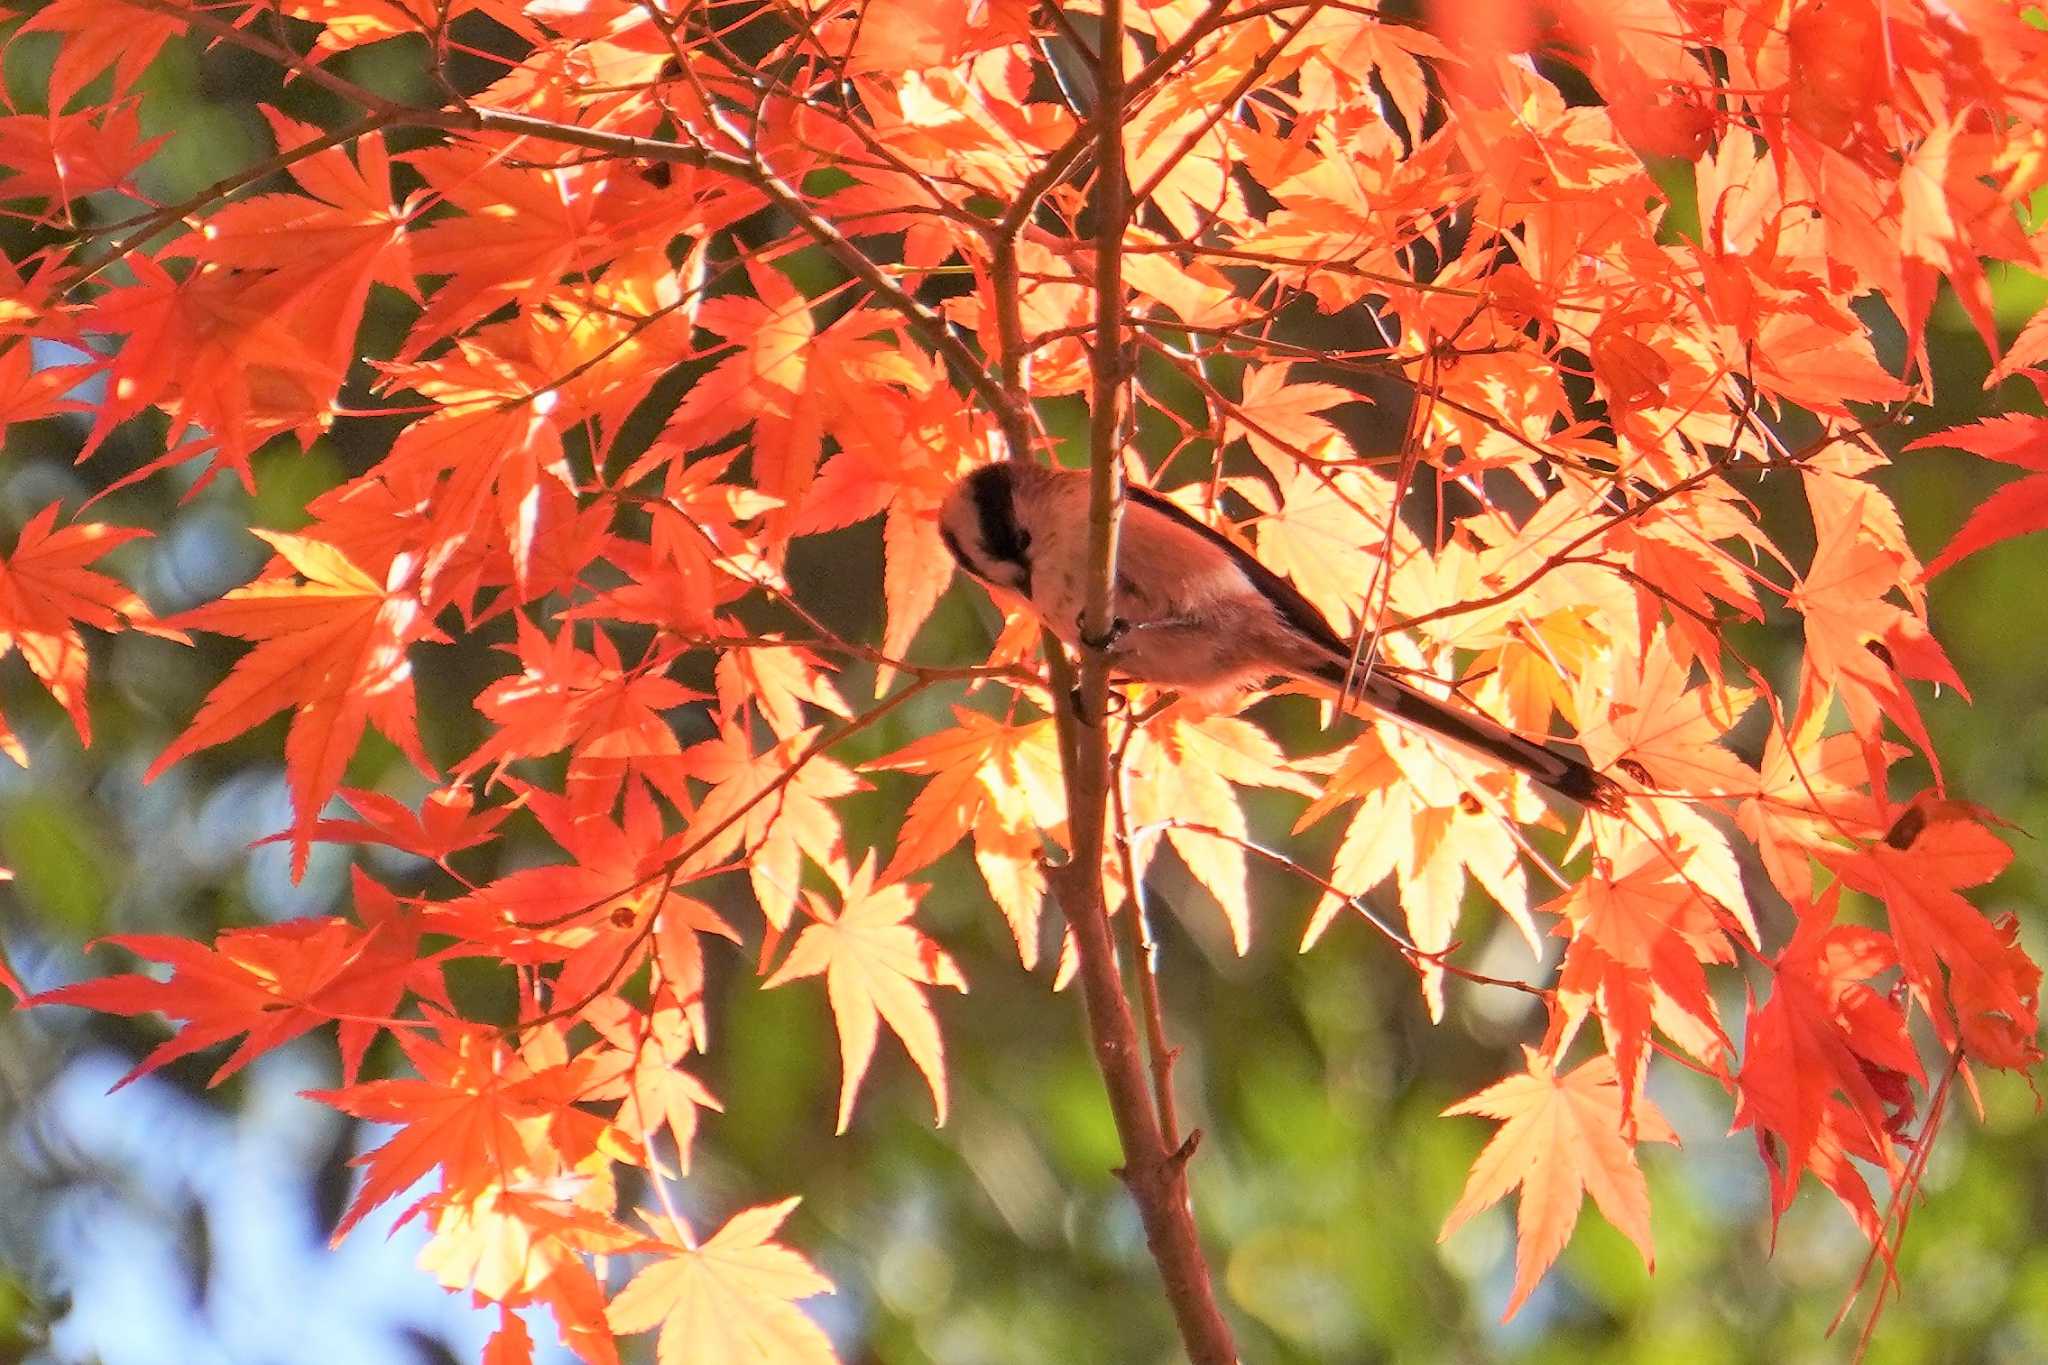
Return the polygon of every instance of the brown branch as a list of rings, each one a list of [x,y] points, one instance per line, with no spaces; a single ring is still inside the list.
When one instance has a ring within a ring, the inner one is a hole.
[[[758,157],[743,157],[702,146],[591,129],[473,104],[465,110],[406,110],[402,116],[406,122],[456,131],[488,131],[536,138],[626,157],[686,164],[735,178],[760,191],[853,276],[897,312],[922,341],[941,356],[969,388],[1000,416],[1013,400],[988,375],[981,359],[948,330],[941,317],[900,287],[886,272]]]
[[[1110,792],[1117,834],[1116,845],[1127,894],[1125,910],[1132,968],[1136,978],[1163,1146],[1179,1147],[1181,1130],[1171,1077],[1180,1051],[1169,1043],[1165,1030],[1163,999],[1158,980],[1158,947],[1151,925],[1144,887],[1136,865],[1125,791],[1125,762],[1130,746],[1142,729],[1137,723],[1127,723],[1113,763]]]
[[[1301,12],[1248,64],[1228,92],[1212,102],[1206,116],[1186,132],[1171,152],[1156,165],[1147,180],[1132,193],[1132,202],[1140,204],[1147,202],[1174,170],[1214,129],[1219,121],[1264,78],[1292,41],[1324,7],[1320,0],[1301,5]]]
[[[367,110],[385,126],[408,126],[452,132],[489,132],[528,137],[624,158],[686,165],[737,179],[762,193],[851,274],[885,302],[1001,418],[1017,401],[990,377],[981,359],[949,330],[940,316],[900,287],[833,223],[823,217],[756,153],[747,156],[690,143],[612,132],[469,103],[457,108],[430,108],[394,103],[286,49],[228,23],[163,0],[119,0],[137,9],[179,17],[210,33],[278,63]]]
[[[1096,328],[1093,345],[1090,528],[1078,696],[1058,707],[1069,821],[1070,858],[1049,872],[1049,882],[1073,932],[1090,1034],[1124,1155],[1121,1176],[1138,1210],[1185,1348],[1194,1365],[1230,1365],[1238,1358],[1230,1329],[1221,1313],[1192,1214],[1186,1172],[1187,1149],[1169,1146],[1152,1096],[1104,899],[1104,863],[1110,768],[1106,719],[1109,675],[1105,649],[1084,642],[1105,640],[1113,619],[1121,489],[1119,453],[1129,356],[1123,338],[1121,246],[1129,214],[1129,192],[1122,139],[1126,105],[1123,0],[1102,0],[1093,134],[1096,164],[1094,209]],[[1055,641],[1045,646],[1061,696],[1072,673]]]
[[[658,883],[663,887],[657,906],[692,858],[745,818],[764,801],[781,795],[812,762],[833,747],[869,729],[933,685],[921,678],[870,708],[821,733],[766,785],[652,870],[610,895],[590,898],[579,908],[532,927],[546,928],[569,921]],[[515,1035],[543,1023],[574,1016],[611,989],[655,930],[659,913],[650,913],[645,922],[637,926],[613,968],[596,988],[565,1007],[560,1005],[508,1028]]]
[[[1094,126],[1083,126],[1065,144],[1051,152],[1020,188],[1014,202],[996,229],[998,238],[1014,241],[1031,219],[1041,200],[1090,148],[1090,132],[1099,133],[1103,120],[1101,111],[1108,106],[1107,91],[1101,91]],[[1143,93],[1188,55],[1200,40],[1221,26],[1232,0],[1213,0],[1184,32],[1127,81],[1118,79],[1118,107],[1128,109],[1130,96]],[[1099,64],[1115,57],[1121,65],[1121,53],[1112,54],[1104,50],[1098,59]],[[1109,20],[1105,18],[1101,42],[1106,49]],[[1120,11],[1116,30],[1122,32]]]
[[[114,243],[101,257],[82,266],[79,274],[69,282],[75,288],[131,253],[161,231],[245,187],[330,148],[343,145],[386,126],[388,121],[382,113],[372,113],[340,128],[278,152],[263,161],[221,179],[179,203],[163,206],[93,230],[86,240],[133,228],[132,232]]]
[[[1129,838],[1138,839],[1169,829],[1221,840],[1282,869],[1326,893],[1342,899],[1419,971],[1426,963],[1471,984],[1496,987],[1534,996],[1547,1002],[1553,998],[1554,991],[1528,981],[1494,976],[1465,968],[1449,961],[1450,955],[1461,950],[1463,943],[1455,940],[1440,950],[1423,949],[1367,904],[1365,892],[1349,892],[1287,854],[1217,826],[1175,819],[1155,822],[1132,832]]]
[[[1012,233],[999,236],[993,244],[990,281],[996,322],[998,381],[1000,387],[1014,399],[996,412],[1004,437],[1007,457],[1012,460],[1030,459],[1032,446],[1030,409],[1026,395],[1025,364],[1031,347],[1024,334],[1021,315],[1021,293],[1017,235]]]
[[[1189,1357],[1197,1365],[1231,1365],[1237,1358],[1230,1330],[1220,1311],[1193,1220],[1183,1153],[1166,1145],[1151,1098],[1140,1043],[1116,963],[1116,949],[1102,899],[1099,827],[1092,866],[1074,859],[1050,870],[1049,881],[1074,933],[1091,1039],[1126,1159],[1120,1175],[1136,1204]]]

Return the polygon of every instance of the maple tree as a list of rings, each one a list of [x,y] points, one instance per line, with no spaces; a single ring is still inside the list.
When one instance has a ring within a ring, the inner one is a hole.
[[[1370,6],[1263,0],[719,3],[672,0],[52,0],[12,31],[49,56],[43,101],[0,117],[0,185],[27,235],[0,275],[7,424],[78,414],[86,469],[122,439],[151,444],[100,496],[154,480],[239,481],[351,431],[374,452],[276,527],[255,580],[163,617],[94,561],[152,529],[112,525],[100,504],[37,509],[0,567],[0,634],[90,741],[87,628],[248,643],[156,753],[154,778],[280,716],[295,875],[320,843],[388,847],[433,869],[407,884],[355,870],[346,914],[112,943],[168,973],[117,973],[32,997],[174,1022],[139,1070],[232,1042],[214,1077],[331,1023],[342,1083],[311,1098],[398,1131],[374,1151],[339,1231],[423,1181],[428,1271],[504,1311],[488,1360],[530,1359],[523,1308],[544,1304],[580,1359],[616,1361],[620,1338],[654,1331],[660,1360],[836,1358],[801,1303],[832,1285],[780,1232],[795,1197],[741,1211],[701,1238],[668,1199],[721,1099],[700,1077],[721,980],[822,993],[836,1029],[843,1133],[886,1030],[949,1113],[941,999],[971,983],[920,915],[932,866],[964,847],[1023,967],[1082,996],[1131,1191],[1189,1357],[1235,1359],[1232,1330],[1199,1239],[1147,899],[1163,849],[1213,898],[1230,944],[1369,920],[1441,1018],[1451,991],[1522,990],[1543,1007],[1517,1070],[1447,1111],[1499,1122],[1444,1230],[1516,1193],[1513,1314],[1569,1240],[1586,1197],[1651,1260],[1643,1144],[1676,1138],[1647,1089],[1660,1068],[1684,1068],[1726,1092],[1730,1122],[1754,1133],[1775,1220],[1809,1175],[1844,1204],[1888,1269],[1953,1080],[2037,1065],[2040,975],[2011,919],[1969,900],[2011,857],[1997,823],[1939,763],[1915,682],[1963,686],[1928,622],[1928,578],[1997,541],[2048,526],[2041,417],[2016,413],[1913,439],[2033,471],[1990,497],[1924,565],[1878,476],[1934,388],[1930,319],[1952,298],[2007,376],[2048,387],[2048,324],[2002,341],[1986,263],[2044,269],[2032,202],[2047,181],[2048,34],[2013,7],[1836,0]],[[1516,775],[1377,719],[1328,716],[1330,734],[1117,681],[1100,647],[1065,653],[1016,598],[997,593],[985,659],[938,658],[920,642],[956,579],[935,512],[958,476],[992,459],[1053,459],[1093,470],[1088,639],[1114,621],[1119,481],[1155,490],[1275,570],[1377,662],[1531,735],[1569,738],[1626,793],[1611,809],[1561,810]],[[147,70],[167,44],[238,52],[284,80],[259,115],[273,150],[186,196],[152,194]],[[881,632],[866,638],[792,564],[834,532],[879,521]],[[495,646],[470,733],[422,723],[420,680],[447,643]],[[1558,963],[1507,981],[1460,952],[1469,891]],[[1339,822],[1327,868],[1253,837],[1255,791],[1293,797],[1300,830]],[[1730,628],[1791,620],[1804,646],[1779,687]],[[1261,911],[1251,864],[1275,864],[1319,898],[1299,928]],[[889,774],[920,784],[878,843],[848,815]],[[350,59],[395,43],[417,64],[403,91],[362,79]],[[449,990],[453,969],[493,971],[512,1006],[490,1015]],[[366,759],[374,732],[431,788],[411,802]],[[888,753],[848,754],[913,715],[921,728]],[[546,842],[547,862],[501,858],[510,828]],[[620,1188],[630,1170],[661,1206],[636,1221]]]

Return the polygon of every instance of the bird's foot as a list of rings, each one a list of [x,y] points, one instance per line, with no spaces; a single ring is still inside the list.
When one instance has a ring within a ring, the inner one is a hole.
[[[1085,705],[1080,686],[1069,689],[1068,697],[1073,714],[1081,724],[1092,726],[1111,716],[1123,713],[1129,709],[1130,701],[1125,693],[1112,690],[1106,694],[1102,713],[1100,717],[1091,714]]]
[[[1120,617],[1112,618],[1107,630],[1098,636],[1090,634],[1086,629],[1084,612],[1076,621],[1076,637],[1085,648],[1105,653],[1113,649],[1131,630],[1130,622]]]

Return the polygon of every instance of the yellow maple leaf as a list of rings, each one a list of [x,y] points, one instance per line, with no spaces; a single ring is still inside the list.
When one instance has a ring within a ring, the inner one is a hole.
[[[1570,1237],[1585,1195],[1590,1192],[1599,1208],[1653,1266],[1648,1191],[1630,1139],[1622,1133],[1620,1089],[1611,1057],[1597,1056],[1566,1075],[1536,1049],[1524,1048],[1526,1069],[1444,1110],[1445,1115],[1477,1115],[1505,1122],[1476,1160],[1460,1200],[1447,1219],[1439,1239],[1447,1238],[1469,1217],[1521,1187],[1515,1284],[1503,1318],[1512,1317]],[[1634,1111],[1634,1140],[1678,1141],[1661,1114],[1646,1100],[1639,1100]]]
[[[841,884],[842,904],[836,913],[817,893],[806,893],[805,901],[816,922],[802,930],[788,958],[764,984],[764,989],[822,972],[839,1034],[843,1073],[836,1131],[847,1130],[859,1086],[872,1058],[880,1022],[887,1022],[929,1083],[939,1124],[946,1120],[948,1103],[942,1043],[936,1018],[919,986],[948,986],[966,992],[966,982],[948,955],[907,921],[915,909],[917,889],[899,882],[876,889],[872,852],[849,878],[841,867],[829,869]]]
[[[636,1333],[660,1326],[656,1356],[662,1365],[682,1365],[686,1362],[758,1362],[762,1365],[836,1365],[839,1358],[822,1330],[796,1305],[801,1299],[834,1292],[834,1287],[803,1255],[773,1238],[798,1201],[795,1197],[739,1212],[702,1243],[695,1243],[678,1219],[673,1238],[662,1238],[667,1255],[642,1269],[609,1304],[606,1317],[615,1333]]]

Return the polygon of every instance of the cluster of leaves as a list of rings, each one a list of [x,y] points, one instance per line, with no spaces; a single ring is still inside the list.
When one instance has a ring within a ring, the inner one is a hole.
[[[41,998],[180,1023],[144,1067],[240,1038],[218,1075],[310,1029],[336,1025],[345,1083],[317,1099],[394,1126],[343,1225],[428,1176],[429,1270],[507,1310],[492,1360],[527,1358],[519,1307],[543,1302],[582,1359],[616,1361],[615,1335],[660,1327],[663,1359],[832,1358],[798,1301],[830,1286],[775,1234],[790,1204],[747,1210],[701,1242],[670,1208],[638,1230],[622,1221],[617,1169],[685,1173],[710,1093],[690,1065],[710,1044],[706,972],[745,968],[717,939],[750,945],[765,986],[822,976],[843,1051],[842,1131],[885,1024],[947,1107],[933,990],[966,982],[915,921],[922,869],[965,841],[1027,968],[1039,964],[1047,851],[1073,846],[1058,708],[1018,601],[983,665],[920,662],[915,641],[953,576],[933,515],[955,477],[990,458],[1058,458],[1083,407],[1124,395],[1113,461],[1255,553],[1386,660],[1530,734],[1570,733],[1631,797],[1566,829],[1522,779],[1379,723],[1322,752],[1290,752],[1253,719],[1174,701],[1115,719],[1116,829],[1100,873],[1117,900],[1168,846],[1214,897],[1240,949],[1255,931],[1243,789],[1294,791],[1342,837],[1324,891],[1304,944],[1389,881],[1425,998],[1441,1014],[1468,885],[1494,901],[1540,955],[1547,930],[1565,944],[1524,1068],[1455,1108],[1501,1121],[1449,1223],[1521,1190],[1514,1311],[1570,1236],[1585,1193],[1649,1256],[1648,1200],[1635,1146],[1672,1137],[1643,1088],[1654,1055],[1718,1080],[1757,1137],[1779,1215],[1811,1173],[1887,1248],[1866,1170],[1907,1192],[1951,1074],[2036,1063],[2040,969],[1964,896],[2010,856],[1980,811],[1948,795],[1909,681],[1961,684],[1926,624],[1925,571],[1871,473],[1886,462],[1870,432],[1928,393],[1927,322],[1943,281],[1998,355],[1984,260],[2042,264],[2022,209],[2047,176],[2048,38],[2001,4],[1696,3],[1445,6],[1435,25],[1320,0],[1093,4],[565,0],[53,0],[16,32],[57,36],[47,106],[0,119],[0,191],[56,238],[0,276],[9,423],[88,408],[88,450],[138,418],[163,424],[163,452],[133,479],[185,465],[250,482],[257,450],[404,414],[377,462],[312,502],[254,582],[161,623],[91,561],[137,531],[39,514],[0,574],[5,631],[88,738],[82,624],[251,642],[158,760],[157,771],[285,713],[292,843],[384,844],[437,866],[446,880],[416,892],[355,875],[352,915],[121,945],[170,969],[73,985]],[[148,200],[138,80],[167,42],[236,46],[345,112],[320,125],[264,108],[276,153],[186,203]],[[879,643],[841,638],[785,575],[793,542],[880,517],[886,625]],[[888,849],[848,847],[842,804],[867,784],[833,748],[929,694],[953,698],[952,723],[869,765],[926,779]],[[512,670],[474,698],[488,736],[469,754],[430,754],[416,729],[416,646],[497,630]],[[1805,651],[1783,696],[1728,641],[1727,624],[1785,612],[1803,622]],[[418,806],[343,784],[369,726],[438,785]],[[464,1018],[443,976],[455,958],[494,962],[517,985],[516,1019]],[[343,59],[386,41],[415,44],[430,76],[411,100],[356,85]],[[2038,477],[1999,495],[1940,563],[2044,521]],[[552,864],[468,876],[516,809],[560,851]],[[2038,418],[1929,439],[2040,469]],[[1746,491],[1769,483],[1811,510],[1812,552],[1781,544]],[[410,328],[374,351],[362,324],[379,290],[409,300]],[[1373,450],[1356,416],[1369,395],[1401,398],[1399,443]],[[360,1080],[365,1049],[390,1034],[414,1076]],[[1998,372],[2036,374],[2048,327],[2029,327]],[[1891,768],[1910,754],[1933,771],[1931,791],[1895,794]],[[602,1257],[655,1258],[608,1301]],[[1709,968],[1750,987],[1741,1020],[1725,1019]],[[1724,740],[1753,711],[1765,737],[1753,764]],[[69,344],[80,363],[40,369],[30,342]]]

